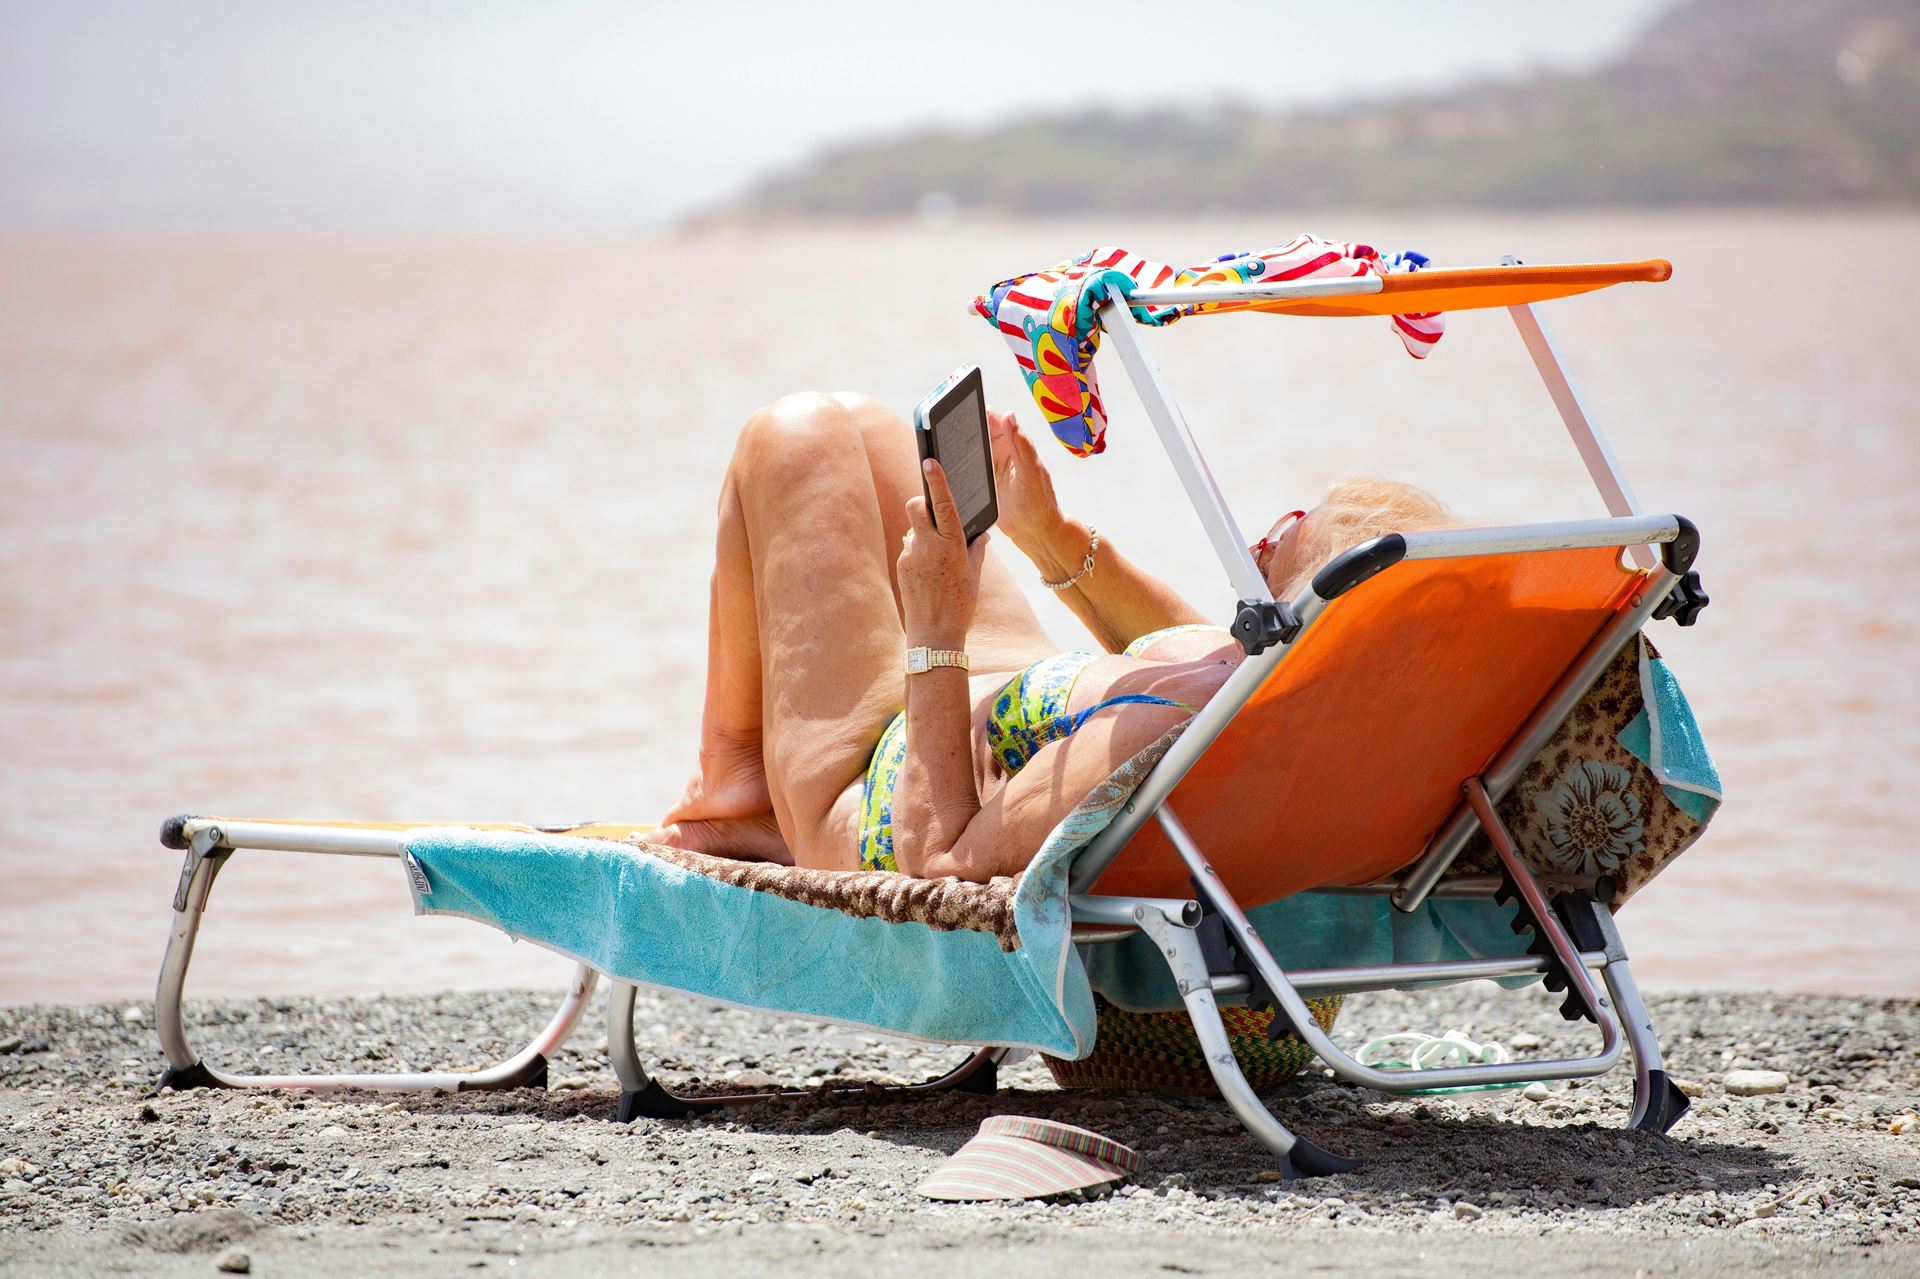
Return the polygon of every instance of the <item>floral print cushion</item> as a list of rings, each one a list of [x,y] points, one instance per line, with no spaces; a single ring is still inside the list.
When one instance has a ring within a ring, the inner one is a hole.
[[[1497,809],[1528,864],[1540,873],[1606,874],[1614,879],[1616,905],[1631,896],[1698,838],[1719,802],[1719,784],[1684,701],[1649,641],[1642,636],[1622,648],[1597,682],[1525,771]],[[1498,873],[1498,864],[1486,835],[1475,835],[1455,862],[1450,874]],[[1685,741],[1698,760],[1683,776],[1666,766],[1659,746],[1664,735]]]

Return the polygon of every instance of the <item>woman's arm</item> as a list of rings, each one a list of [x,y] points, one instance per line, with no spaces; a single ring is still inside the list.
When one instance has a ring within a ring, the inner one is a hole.
[[[1098,714],[1067,738],[1044,746],[971,820],[957,841],[948,847],[926,850],[913,872],[922,877],[952,877],[982,883],[996,876],[1020,874],[1033,859],[1046,837],[1077,804],[1116,769],[1190,716],[1183,708],[1129,704]],[[895,847],[898,858],[902,831],[896,816]]]
[[[1091,546],[1091,529],[1062,515],[1045,467],[1012,413],[989,412],[989,426],[993,445],[1001,528],[1049,582],[1060,582],[1081,573]],[[1103,536],[1092,571],[1057,593],[1107,650],[1117,652],[1139,636],[1158,629],[1208,620],[1166,583],[1133,565]]]
[[[1095,569],[1056,593],[1109,652],[1120,652],[1135,639],[1154,630],[1185,624],[1203,624],[1208,620],[1163,581],[1132,564],[1104,535],[1095,557]],[[1082,572],[1091,545],[1092,531],[1082,522],[1062,516],[1052,530],[1036,539],[1034,545],[1020,547],[1047,582],[1059,582]]]
[[[895,860],[901,871],[923,877],[951,873],[927,868],[957,843],[980,810],[973,769],[969,683],[966,670],[956,667],[937,667],[907,676],[905,754],[891,802]],[[984,534],[969,547],[950,490],[938,462],[923,463],[935,518],[931,517],[926,499],[914,496],[907,504],[910,527],[897,566],[907,647],[962,650],[972,617],[986,542]]]

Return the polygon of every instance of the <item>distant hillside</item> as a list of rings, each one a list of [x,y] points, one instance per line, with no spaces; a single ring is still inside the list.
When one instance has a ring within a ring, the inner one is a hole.
[[[1657,19],[1624,57],[1590,76],[1545,75],[1517,83],[1477,85],[1442,95],[1280,115],[1236,109],[1054,115],[978,133],[928,132],[835,148],[793,172],[765,179],[715,217],[899,216],[929,202],[1020,214],[1105,210],[1157,212],[1335,205],[1552,207],[1627,204],[1920,202],[1920,4],[1912,0],[1691,0]]]

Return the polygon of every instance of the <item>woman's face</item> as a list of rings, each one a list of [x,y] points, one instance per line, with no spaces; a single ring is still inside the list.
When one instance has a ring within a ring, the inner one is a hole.
[[[1302,526],[1315,513],[1295,511],[1282,516],[1262,539],[1250,548],[1256,565],[1268,585],[1269,590],[1276,593],[1291,579],[1298,569],[1298,553]]]

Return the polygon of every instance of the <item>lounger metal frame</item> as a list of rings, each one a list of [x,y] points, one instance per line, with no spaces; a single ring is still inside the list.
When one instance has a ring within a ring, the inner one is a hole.
[[[1169,965],[1221,1093],[1252,1134],[1274,1151],[1287,1177],[1339,1172],[1354,1165],[1291,1133],[1258,1098],[1234,1058],[1218,1007],[1255,999],[1275,1012],[1339,1077],[1388,1092],[1596,1076],[1611,1070],[1630,1047],[1636,1076],[1630,1127],[1665,1132],[1688,1106],[1663,1069],[1660,1049],[1600,883],[1589,877],[1537,877],[1522,860],[1495,807],[1612,659],[1661,606],[1691,565],[1699,540],[1691,523],[1674,515],[1643,515],[1608,444],[1567,372],[1549,330],[1529,304],[1508,309],[1609,512],[1607,519],[1394,535],[1348,551],[1284,606],[1273,600],[1187,423],[1118,300],[1103,308],[1102,321],[1243,608],[1263,607],[1290,621],[1289,632],[1258,644],[1139,786],[1116,820],[1078,856],[1069,876],[1076,942],[1092,946],[1145,932]],[[1395,908],[1411,912],[1430,896],[1513,898],[1543,945],[1520,957],[1286,971],[1276,962],[1167,800],[1178,784],[1338,595],[1399,561],[1604,546],[1623,547],[1642,575],[1630,605],[1597,636],[1482,775],[1461,779],[1462,799],[1421,856],[1395,882],[1323,892],[1389,894]],[[269,822],[174,819],[162,840],[185,853],[157,995],[156,1024],[168,1064],[159,1088],[196,1086],[457,1091],[545,1085],[547,1061],[577,1025],[599,975],[581,964],[552,1020],[517,1054],[475,1072],[265,1075],[228,1073],[207,1066],[187,1039],[181,998],[197,932],[216,874],[236,849],[401,858],[402,832]],[[1567,1014],[1595,1021],[1601,1042],[1589,1055],[1416,1071],[1384,1070],[1353,1059],[1321,1031],[1304,1000],[1321,995],[1539,974],[1567,984]],[[612,979],[608,1008],[609,1058],[622,1089],[619,1118],[680,1116],[764,1099],[768,1094],[697,1098],[676,1096],[647,1076],[633,1032],[634,984]],[[1191,875],[1196,896],[1186,900],[1097,895],[1089,891],[1100,875],[1147,821],[1157,821]],[[1135,291],[1134,305],[1338,296],[1379,291],[1378,278]],[[940,1078],[888,1091],[993,1090],[995,1072],[1011,1051],[989,1046]],[[1441,878],[1473,834],[1486,831],[1502,869],[1501,875]],[[1208,929],[1218,929],[1238,956],[1225,963]]]

